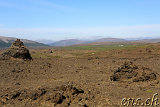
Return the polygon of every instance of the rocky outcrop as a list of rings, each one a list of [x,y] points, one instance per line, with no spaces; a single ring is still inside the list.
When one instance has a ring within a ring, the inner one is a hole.
[[[143,67],[139,67],[135,65],[131,62],[127,62],[122,65],[122,66],[118,68],[110,78],[112,81],[129,81],[138,82],[143,81],[141,82],[147,81],[156,80],[157,78],[156,72],[155,74],[151,69]]]
[[[19,40],[21,39],[18,39],[14,42],[13,43],[9,49],[8,49],[3,53],[2,54],[0,58],[1,59],[5,59],[3,60],[13,58],[28,59],[32,59],[31,55],[30,55],[29,51],[24,45],[22,41]]]

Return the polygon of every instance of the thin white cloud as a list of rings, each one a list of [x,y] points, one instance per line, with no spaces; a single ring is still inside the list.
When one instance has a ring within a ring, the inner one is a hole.
[[[0,35],[12,36],[29,39],[35,39],[33,40],[42,39],[58,40],[65,39],[78,38],[80,39],[91,38],[99,36],[104,37],[124,38],[132,38],[149,37],[160,37],[160,25],[141,25],[137,26],[131,26],[113,27],[101,27],[83,28],[31,28],[25,29],[21,28],[13,29],[0,29]]]

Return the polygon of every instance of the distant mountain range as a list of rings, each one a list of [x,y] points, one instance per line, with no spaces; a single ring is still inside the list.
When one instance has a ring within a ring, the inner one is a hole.
[[[5,48],[10,47],[10,45],[18,38],[8,37],[0,36],[0,48]],[[48,45],[40,43],[30,40],[25,39],[21,39],[21,41],[23,41],[25,46],[30,47],[44,47],[48,46]]]
[[[89,41],[85,40],[87,41],[82,40],[74,39],[63,40],[55,42],[49,45],[54,46],[69,46],[73,45],[86,44],[94,43],[101,42],[125,42],[127,41],[123,39],[113,38],[101,38],[103,39],[91,40],[93,41],[87,40]]]
[[[147,39],[133,40],[128,40],[117,38],[103,38],[99,39],[90,41],[88,40],[89,41],[85,40],[86,41],[82,40],[74,39],[62,40],[49,44],[52,46],[64,46],[79,45],[86,45],[84,44],[89,45],[106,45],[110,44],[125,43],[156,43],[160,42],[160,38],[154,39]]]
[[[159,43],[160,42],[160,38],[155,38],[157,39],[148,39],[136,40],[132,42],[134,42],[147,43]]]
[[[62,40],[54,42],[51,40],[41,40],[37,41],[39,42],[25,39],[20,39],[24,42],[25,46],[30,47],[41,47],[56,46],[65,46],[80,45],[107,45],[111,44],[124,43],[160,43],[160,38],[152,39],[143,39],[133,40],[131,39],[129,40],[117,38],[100,38],[102,39],[90,40],[84,40],[72,39]],[[6,48],[10,46],[17,38],[9,37],[0,36],[0,48]],[[42,43],[39,43],[40,42]]]
[[[90,41],[86,41],[75,39],[69,39],[67,40],[63,40],[55,42],[49,45],[54,46],[69,46],[73,45],[82,44],[90,43]]]
[[[44,39],[39,39],[41,40],[35,40],[36,42],[49,45],[55,42],[56,41]]]
[[[117,38],[102,38],[100,39],[92,41],[94,42],[126,42],[128,40]]]

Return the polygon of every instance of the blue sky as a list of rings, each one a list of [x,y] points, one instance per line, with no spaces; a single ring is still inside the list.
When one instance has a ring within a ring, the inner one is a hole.
[[[106,37],[127,38],[155,37],[160,37],[160,0],[0,0],[0,35],[5,36],[9,36],[30,39],[36,40],[41,39],[45,39],[56,40],[76,38],[81,39],[89,39]]]

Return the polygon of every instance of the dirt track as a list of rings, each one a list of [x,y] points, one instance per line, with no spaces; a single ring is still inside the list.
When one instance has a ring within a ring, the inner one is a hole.
[[[147,98],[151,98],[156,93],[158,93],[158,98],[160,98],[160,91],[159,93],[160,86],[159,82],[160,66],[160,56],[159,45],[154,48],[148,49],[144,48],[142,49],[136,49],[128,51],[126,50],[95,51],[79,50],[53,50],[53,53],[50,53],[46,50],[31,50],[31,55],[33,56],[33,60],[29,61],[25,61],[17,59],[5,60],[0,60],[0,107],[39,107],[55,107],[53,106],[62,107],[66,106],[75,107],[120,107],[122,99],[126,97],[129,98],[141,98],[143,103]],[[145,67],[156,73],[156,80],[146,81],[142,82],[120,81],[111,81],[110,76],[122,65],[126,62],[131,62],[139,67]],[[37,57],[37,53],[44,53],[44,55],[40,57]],[[42,57],[47,55],[53,57]]]

